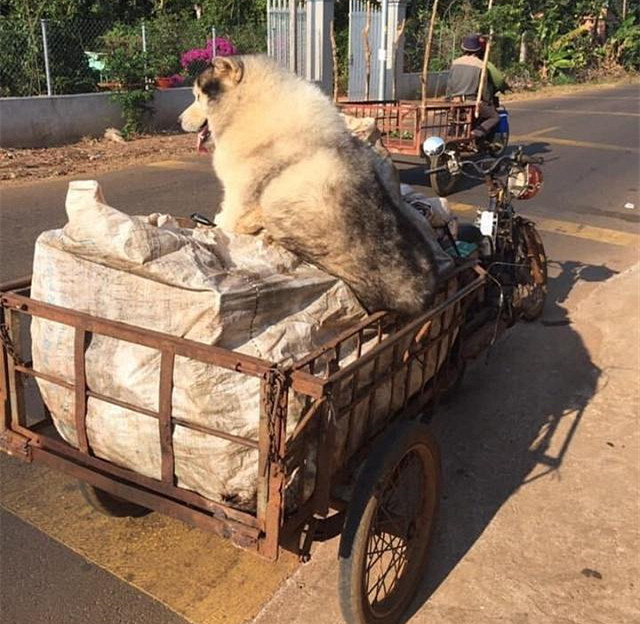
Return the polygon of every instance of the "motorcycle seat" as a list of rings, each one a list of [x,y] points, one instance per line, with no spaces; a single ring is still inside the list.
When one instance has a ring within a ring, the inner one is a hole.
[[[483,237],[482,233],[478,227],[470,223],[460,223],[458,227],[458,233],[457,238],[461,241],[478,244],[482,241]]]

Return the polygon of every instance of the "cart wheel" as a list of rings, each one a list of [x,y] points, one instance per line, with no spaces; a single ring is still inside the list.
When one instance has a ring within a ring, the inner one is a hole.
[[[517,270],[518,282],[518,293],[521,303],[521,316],[525,321],[532,322],[539,318],[543,311],[546,299],[548,274],[547,269],[547,259],[542,240],[538,232],[533,224],[524,222],[521,227],[516,253],[516,263],[524,265]],[[535,284],[532,263],[536,263],[544,281],[540,284]]]
[[[429,177],[431,186],[435,193],[440,197],[444,197],[452,193],[455,187],[459,175],[454,175],[448,171],[439,171],[441,172],[431,173]],[[431,159],[430,168],[440,167],[445,165],[449,157],[446,153]]]
[[[429,542],[439,501],[440,481],[440,459],[436,443],[425,424],[404,421],[398,424],[373,447],[355,485],[354,496],[349,506],[339,548],[339,589],[341,609],[346,622],[353,624],[394,624],[398,622],[415,596],[419,581],[423,577]]]
[[[79,483],[82,496],[89,505],[101,513],[113,517],[141,517],[150,513],[152,510],[120,498],[84,482],[80,481]]]

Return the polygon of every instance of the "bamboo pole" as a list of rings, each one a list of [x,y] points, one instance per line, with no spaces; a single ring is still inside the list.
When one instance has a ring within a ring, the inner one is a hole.
[[[334,20],[331,20],[330,25],[330,36],[332,56],[333,76],[333,100],[336,104],[338,100],[338,92],[339,86],[338,82],[339,76],[338,57],[337,52],[337,46],[335,33]]]
[[[427,88],[428,86],[428,69],[430,58],[434,26],[438,4],[439,0],[433,0],[432,12],[425,46],[423,61],[423,66],[421,78],[421,123],[424,123],[426,116]]]
[[[371,63],[371,49],[369,41],[369,35],[371,26],[372,10],[371,1],[367,0],[366,9],[366,20],[365,27],[363,31],[363,35],[365,52],[365,100],[370,100],[370,85]]]
[[[475,117],[479,117],[479,110],[482,99],[482,96],[487,77],[487,70],[493,34],[493,25],[490,29],[488,41],[486,43],[483,61],[476,102],[475,111]],[[493,4],[493,0],[489,0],[488,5],[488,11],[491,11]]]
[[[406,19],[403,19],[401,23],[397,26],[392,53],[393,57],[392,60],[392,99],[397,100],[397,80],[398,76],[397,59],[397,55],[399,44],[404,34],[406,23]]]
[[[380,46],[378,50],[378,99],[382,101],[386,100],[386,89],[388,46],[388,0],[381,0],[381,8],[380,17],[381,21],[380,36]]]
[[[297,0],[289,0],[289,68],[293,73],[297,73]]]

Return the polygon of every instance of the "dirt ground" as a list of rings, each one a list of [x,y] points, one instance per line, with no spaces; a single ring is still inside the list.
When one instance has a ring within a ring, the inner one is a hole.
[[[86,138],[74,144],[50,148],[26,149],[0,148],[0,184],[24,184],[35,180],[56,178],[61,176],[91,172],[98,173],[170,158],[174,159],[195,154],[195,135],[176,133],[143,136],[125,143],[119,143],[101,138]],[[509,101],[566,95],[587,89],[603,88],[620,81],[589,84],[545,87],[535,91],[525,91],[509,94],[504,100]]]
[[[579,93],[583,91],[605,89],[616,85],[631,84],[640,84],[640,77],[632,75],[623,74],[621,77],[615,77],[587,83],[583,83],[563,85],[552,85],[530,90],[522,90],[511,92],[500,98],[504,102],[564,96]]]
[[[91,172],[97,173],[165,159],[182,157],[196,153],[196,143],[195,134],[163,134],[144,136],[131,141],[122,143],[96,138],[86,138],[77,143],[58,147],[30,149],[0,148],[0,184],[27,183],[35,180],[55,178],[61,176]]]

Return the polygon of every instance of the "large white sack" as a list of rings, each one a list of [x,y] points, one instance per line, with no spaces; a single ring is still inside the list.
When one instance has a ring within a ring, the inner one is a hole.
[[[285,362],[306,354],[366,315],[363,309],[345,284],[260,238],[227,233],[213,228],[183,229],[169,216],[130,217],[106,205],[96,181],[71,182],[66,205],[69,222],[63,229],[43,233],[36,242],[31,297],[86,313],[229,349],[275,362]],[[177,356],[174,371],[173,416],[257,440],[259,413],[259,380]],[[254,506],[257,476],[257,451],[176,425],[173,435],[177,484],[214,500],[226,501],[243,508]],[[94,334],[86,351],[87,385],[92,391],[157,411],[160,356],[155,350]],[[160,450],[157,420],[90,397],[87,409],[88,440],[95,455],[154,478],[160,478]],[[73,381],[73,329],[35,317],[32,324],[34,369]],[[76,446],[72,391],[38,379],[43,397],[64,440]],[[295,418],[288,422],[289,432],[295,425]]]

